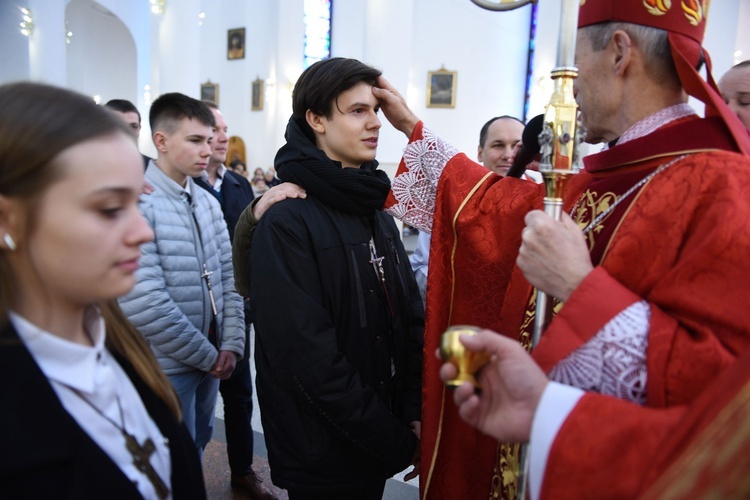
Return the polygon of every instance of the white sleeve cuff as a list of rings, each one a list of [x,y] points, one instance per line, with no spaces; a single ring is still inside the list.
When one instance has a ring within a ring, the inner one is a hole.
[[[549,382],[543,393],[533,419],[531,431],[529,450],[530,456],[529,487],[531,500],[536,500],[540,497],[542,483],[550,450],[559,430],[581,397],[585,394],[583,390],[554,382]]]

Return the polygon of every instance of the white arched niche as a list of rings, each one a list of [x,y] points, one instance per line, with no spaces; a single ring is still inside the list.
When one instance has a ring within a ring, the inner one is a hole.
[[[66,30],[72,34],[67,48],[67,81],[70,88],[91,96],[99,96],[102,104],[113,98],[126,99],[137,105],[137,69],[136,48],[134,40],[126,25],[114,14],[104,6],[92,0],[71,0],[66,7]]]

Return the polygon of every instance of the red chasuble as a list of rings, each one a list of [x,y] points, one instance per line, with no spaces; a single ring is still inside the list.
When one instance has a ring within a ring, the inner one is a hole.
[[[638,181],[647,180],[592,228],[589,242],[595,269],[573,293],[550,324],[533,355],[546,371],[585,343],[620,312],[637,301],[647,301],[651,310],[647,357],[647,404],[658,407],[688,403],[740,352],[750,347],[750,312],[745,305],[746,286],[750,279],[750,204],[746,193],[750,182],[750,162],[747,157],[725,151],[733,148],[712,121],[693,118],[676,122],[656,132],[586,159],[586,169],[570,183],[564,208],[582,225],[587,225]],[[439,378],[435,353],[441,333],[450,325],[468,324],[489,328],[522,341],[533,322],[532,290],[515,264],[525,213],[542,205],[543,187],[526,182],[493,175],[461,154],[450,159],[438,181],[427,293],[420,484],[422,497],[434,499],[512,497],[515,491],[513,453],[464,424]],[[688,155],[646,180],[651,172],[684,154]],[[423,129],[419,125],[410,140],[419,140]]]
[[[541,204],[543,189],[532,182],[511,178],[502,178],[471,161],[462,154],[450,161],[439,180],[439,192],[431,243],[427,291],[424,370],[420,484],[423,498],[486,498],[493,471],[497,442],[462,421],[450,394],[437,375],[441,363],[434,357],[441,335],[449,325],[468,324],[505,332],[501,310],[519,247],[524,214]],[[517,337],[517,329],[510,335]]]
[[[573,181],[566,204],[568,211],[578,200],[591,200],[589,214],[577,214],[585,225],[603,209],[599,202],[635,180],[634,174],[642,177],[673,160],[673,164],[654,176],[614,210],[591,231],[590,248],[595,269],[571,295],[545,332],[533,355],[543,369],[549,370],[593,336],[616,314],[636,301],[646,300],[651,308],[647,355],[647,405],[658,407],[689,403],[740,353],[750,348],[750,313],[745,305],[747,285],[750,281],[750,197],[746,194],[750,183],[750,158],[726,151],[710,151],[710,146],[728,147],[721,135],[714,137],[709,120],[686,119],[642,138],[586,159],[586,170]],[[662,143],[662,153],[641,161],[645,146]],[[682,149],[689,134],[698,128],[699,135],[689,148]]]
[[[746,353],[734,363],[688,407],[678,407],[665,410],[649,409],[604,396],[590,394],[583,397],[562,426],[551,449],[542,486],[541,499],[621,498],[625,499],[640,498],[649,499],[750,498],[750,377],[750,353]]]

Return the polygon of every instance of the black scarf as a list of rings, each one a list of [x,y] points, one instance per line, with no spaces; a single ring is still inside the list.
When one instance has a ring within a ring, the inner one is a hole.
[[[382,208],[390,189],[390,181],[386,173],[377,169],[378,161],[367,162],[359,168],[343,168],[340,162],[332,160],[313,143],[292,116],[289,121],[285,135],[287,142],[278,152],[275,159],[275,167],[280,180],[297,184],[325,204],[339,210],[361,215],[367,215]]]

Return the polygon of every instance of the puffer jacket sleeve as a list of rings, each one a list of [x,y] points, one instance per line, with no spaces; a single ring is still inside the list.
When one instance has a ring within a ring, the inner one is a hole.
[[[206,336],[193,325],[180,309],[168,291],[163,269],[160,264],[162,256],[158,252],[156,241],[151,241],[142,245],[138,269],[135,274],[136,284],[132,291],[120,299],[120,305],[124,313],[150,345],[166,374],[181,372],[172,370],[174,363],[166,363],[161,360],[166,357],[180,363],[202,371],[210,371],[216,363],[218,352]],[[150,226],[154,227],[154,197],[145,196],[141,198],[140,209]]]
[[[220,350],[234,352],[240,360],[244,356],[245,332],[244,307],[243,299],[235,289],[234,271],[232,261],[232,249],[226,224],[223,218],[219,217],[214,223],[220,242],[220,257],[223,303],[223,314]]]

